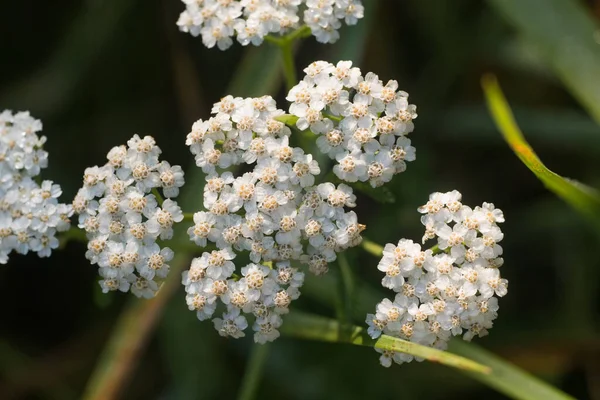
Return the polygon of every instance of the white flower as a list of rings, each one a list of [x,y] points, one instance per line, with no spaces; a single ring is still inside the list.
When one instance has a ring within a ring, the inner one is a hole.
[[[237,338],[244,337],[245,335],[243,331],[247,328],[248,324],[246,318],[242,315],[240,315],[240,311],[238,308],[234,308],[227,312],[228,313],[223,314],[223,318],[217,318],[213,319],[214,324],[215,328],[221,336]]]
[[[415,150],[405,136],[413,130],[412,119],[416,118],[415,106],[408,104],[408,95],[404,92],[397,92],[397,82],[391,81],[384,86],[382,81],[374,73],[368,73],[363,77],[360,70],[352,66],[351,61],[341,61],[336,66],[322,61],[312,63],[306,70],[306,77],[289,91],[287,98],[292,103],[288,112],[298,117],[296,124],[300,130],[310,129],[313,133],[321,135],[317,140],[318,149],[339,162],[334,168],[335,174],[341,179],[349,182],[368,181],[374,188],[392,180],[393,175],[406,171],[406,162],[415,160]],[[319,11],[309,10],[317,20],[323,19],[323,10],[334,5],[316,1],[313,6],[319,7]],[[358,12],[354,5],[348,4],[341,7],[352,12]],[[338,4],[336,10],[340,9]]]
[[[84,184],[73,201],[73,208],[79,215],[79,227],[85,229],[89,240],[86,256],[92,264],[98,264],[100,274],[104,279],[99,282],[104,293],[115,290],[130,291],[138,297],[151,298],[158,292],[160,282],[167,276],[173,253],[168,247],[162,248],[156,243],[158,238],[167,239],[173,235],[173,225],[183,219],[183,214],[175,201],[167,198],[159,208],[157,197],[151,191],[161,189],[165,197],[175,197],[183,183],[183,172],[179,166],[171,166],[166,162],[159,162],[160,149],[152,137],[134,135],[125,146],[118,146],[111,149],[107,157],[108,163],[101,167],[87,168],[84,177]]]
[[[181,167],[176,165],[171,167],[169,163],[165,161],[160,163],[157,169],[159,176],[160,181],[164,196],[168,198],[177,197],[179,193],[179,188],[183,186],[184,182],[184,174]]]
[[[421,252],[419,245],[403,238],[397,245],[386,244],[378,269],[386,273],[381,284],[398,292],[393,302],[385,299],[377,305],[376,313],[367,315],[368,334],[375,339],[383,333],[424,345],[444,350],[451,336],[462,335],[464,340],[471,340],[474,336],[486,336],[498,313],[498,297],[506,296],[508,281],[501,278],[499,268],[504,262],[499,256],[503,250],[496,244],[504,237],[497,223],[505,220],[502,212],[489,203],[473,209],[461,203],[461,194],[457,191],[445,193],[433,193],[426,204],[418,209],[423,214],[422,221],[426,228],[426,239],[438,237],[438,247]],[[401,353],[378,351],[381,355],[380,362],[385,366],[390,366],[392,361],[399,363],[410,362],[414,357]]]
[[[233,42],[232,38],[236,37],[237,41],[244,46],[249,44],[260,45],[266,35],[283,35],[291,30],[299,28],[303,24],[308,26],[318,41],[324,43],[333,43],[340,37],[337,31],[341,26],[343,21],[348,25],[355,25],[364,15],[364,8],[359,0],[287,0],[283,1],[255,0],[232,1],[224,0],[207,0],[197,1],[181,0],[186,4],[186,8],[180,15],[176,23],[180,30],[195,36],[202,36],[203,44],[210,48],[216,46],[222,50],[229,48]]]
[[[182,279],[188,294],[188,307],[192,300],[205,307],[210,296],[224,304],[229,311],[236,309],[242,314],[252,314],[256,317],[255,340],[260,343],[276,339],[280,318],[271,316],[288,313],[291,302],[299,297],[305,275],[292,266],[292,262],[299,261],[317,275],[327,271],[329,262],[335,261],[337,253],[360,243],[364,225],[359,224],[355,213],[345,210],[355,206],[356,198],[349,186],[326,183],[314,186],[315,178],[321,171],[316,160],[301,149],[290,146],[290,129],[277,119],[284,114],[269,96],[242,99],[226,96],[211,109],[215,116],[206,121],[195,122],[187,141],[199,167],[208,172],[203,197],[204,211],[194,214],[194,225],[187,230],[190,240],[203,247],[213,243],[219,249],[194,260]],[[239,252],[248,252],[251,263],[245,266],[238,273],[232,260]],[[245,164],[243,175],[236,177],[230,172],[221,170],[231,165]],[[156,214],[160,212],[160,207],[147,222],[148,229],[156,235],[158,231]],[[214,310],[212,306],[207,310],[194,306],[200,320],[209,318]],[[218,331],[224,326],[234,329],[232,323],[220,318],[213,320]],[[320,97],[315,95],[312,107],[322,107]],[[222,157],[229,157],[230,163],[220,164]],[[338,93],[336,98],[343,99],[344,93]],[[296,97],[303,98],[299,90]]]
[[[41,181],[39,174],[48,164],[48,153],[42,149],[47,138],[36,135],[42,128],[42,123],[32,118],[28,112],[20,112],[15,114],[5,109],[0,116],[0,264],[7,263],[9,254],[13,251],[24,255],[31,251],[36,252],[39,257],[50,257],[52,249],[58,248],[57,232],[68,231],[73,210],[71,205],[58,203],[58,198],[62,193],[61,187],[51,181]],[[90,184],[86,194],[78,199],[78,206],[83,210],[93,213],[97,203],[89,201],[90,194],[103,185]],[[98,171],[101,180],[102,171]]]
[[[253,326],[253,330],[255,331],[254,339],[256,343],[264,344],[267,342],[271,342],[278,338],[280,334],[278,330],[282,323],[282,318],[277,314],[273,313],[263,317],[257,318]]]

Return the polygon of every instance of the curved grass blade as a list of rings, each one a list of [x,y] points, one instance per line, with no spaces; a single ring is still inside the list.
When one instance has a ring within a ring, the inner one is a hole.
[[[474,373],[465,370],[463,372],[506,395],[516,399],[529,400],[537,400],[541,399],[548,400],[569,400],[574,398],[553,387],[488,351],[474,344],[458,340],[450,341],[449,349],[468,358],[488,365],[492,370],[492,374],[487,375]]]
[[[461,369],[459,371],[487,386],[491,387],[511,398],[526,400],[540,399],[549,400],[562,400],[571,399],[571,397],[540,379],[473,343],[454,338],[450,342],[449,349],[456,355],[461,356],[491,368],[491,374],[484,374]],[[335,285],[340,278],[337,271],[329,271],[327,275],[317,278],[307,279],[303,288],[303,295],[307,296],[325,306],[333,307],[334,301],[334,294],[329,288]],[[361,283],[355,293],[357,306],[353,311],[354,320],[364,320],[366,314],[372,311],[376,303],[384,297],[384,293],[368,285]],[[286,318],[282,327],[282,333],[292,336],[308,339],[327,341],[338,341],[334,339],[339,332],[335,330],[340,325],[334,325],[326,331],[328,340],[315,337],[317,333],[305,333],[310,327],[292,326],[294,319],[299,320],[297,312],[293,311]],[[372,243],[371,249],[374,255],[381,247],[377,244]],[[287,332],[291,329],[297,329],[299,332]],[[335,324],[335,320],[328,324]]]
[[[598,123],[600,121],[600,66],[600,51],[597,43],[599,27],[593,18],[585,8],[581,1],[565,0],[490,0],[491,5],[530,42],[538,49],[547,62],[571,92],[582,104]]]
[[[562,177],[548,169],[542,162],[525,139],[515,120],[511,110],[494,75],[484,75],[481,82],[486,98],[488,107],[495,124],[509,145],[522,162],[541,180],[546,187],[572,206],[572,207],[586,216],[595,219],[597,223],[600,222],[600,193],[592,188],[576,181]]]
[[[436,362],[444,365],[479,374],[490,374],[490,368],[482,364],[454,354],[424,346],[387,335],[383,335],[378,339],[372,339],[363,328],[351,325],[341,326],[339,322],[325,317],[293,311],[286,317],[281,329],[282,333],[288,336],[302,339],[367,346],[410,354],[416,357],[420,357],[432,362]]]

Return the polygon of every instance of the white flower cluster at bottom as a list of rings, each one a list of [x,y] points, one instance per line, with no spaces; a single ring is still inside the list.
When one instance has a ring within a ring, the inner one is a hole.
[[[386,273],[381,285],[397,292],[394,300],[385,299],[377,305],[375,314],[367,314],[368,333],[373,338],[379,337],[381,333],[444,350],[450,337],[461,335],[468,341],[477,336],[485,336],[492,326],[498,310],[498,298],[507,294],[507,280],[500,277],[499,267],[503,264],[502,249],[497,243],[504,237],[497,224],[505,221],[503,213],[492,204],[486,203],[473,209],[462,204],[460,192],[455,191],[447,193],[434,193],[427,204],[419,208],[426,231],[423,241],[437,237],[437,249],[422,250],[420,245],[404,238],[396,245],[386,244],[378,269]],[[381,354],[380,361],[383,366],[389,367],[393,361],[399,364],[412,361],[414,357],[408,354],[377,349]]]
[[[187,293],[186,301],[190,310],[195,310],[200,321],[211,318],[216,309],[219,299],[227,307],[221,318],[213,318],[214,326],[221,336],[237,338],[245,336],[244,331],[248,326],[247,318],[241,313],[245,313],[254,318],[253,330],[255,342],[263,344],[279,338],[278,328],[282,325],[281,315],[288,313],[291,301],[297,299],[300,294],[299,289],[304,281],[304,274],[291,266],[289,261],[277,262],[274,269],[264,265],[251,263],[241,269],[241,277],[234,275],[235,265],[231,260],[236,256],[230,248],[203,253],[201,257],[194,259],[189,270],[184,272],[182,282]]]
[[[42,122],[32,118],[28,112],[13,113],[5,109],[0,115],[0,264],[7,264],[9,254],[13,251],[24,255],[30,251],[37,252],[38,257],[49,257],[52,250],[58,247],[59,243],[55,233],[70,229],[70,217],[73,212],[70,205],[58,203],[58,198],[62,193],[60,186],[50,181],[39,182],[33,179],[39,177],[42,168],[46,168],[48,163],[48,153],[42,149],[46,139],[45,135],[40,137],[35,133],[42,130]]]

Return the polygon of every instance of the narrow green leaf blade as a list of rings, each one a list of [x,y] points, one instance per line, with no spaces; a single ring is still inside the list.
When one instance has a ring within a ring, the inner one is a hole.
[[[283,334],[296,338],[329,342],[342,343],[365,346],[370,346],[386,350],[402,352],[434,362],[479,374],[488,374],[491,370],[486,366],[463,357],[393,337],[385,335],[376,340],[370,338],[363,328],[356,326],[342,326],[337,321],[324,317],[294,311],[287,315],[281,329]]]
[[[540,380],[532,375],[509,363],[490,352],[474,344],[458,340],[450,341],[450,350],[456,353],[475,361],[488,365],[492,370],[492,374],[487,375],[475,373],[468,371],[464,372],[486,385],[492,387],[508,396],[516,399],[529,400],[561,400],[572,399],[574,398]]]
[[[572,206],[576,210],[589,217],[600,220],[600,194],[594,189],[576,181],[562,177],[548,169],[542,162],[525,139],[515,120],[511,110],[494,75],[485,75],[482,79],[482,85],[486,98],[488,107],[497,127],[509,145],[522,162],[543,182],[546,187]]]
[[[600,27],[584,7],[581,1],[567,0],[490,0],[491,5],[528,40],[533,44],[562,81],[595,119],[600,122],[600,59],[600,47],[596,41]]]
[[[492,368],[490,374],[485,374],[463,370],[459,370],[487,386],[491,387],[512,398],[527,400],[531,399],[558,400],[571,399],[568,395],[555,388],[520,368],[483,349],[474,343],[465,342],[460,339],[455,338],[450,341],[449,349],[455,354]],[[311,279],[307,279],[303,288],[303,295],[307,296],[325,306],[331,307],[333,303],[333,292],[329,288],[336,284],[336,280],[341,279],[336,271],[330,271],[327,275]],[[357,303],[353,313],[355,320],[363,320],[368,312],[372,312],[376,304],[384,297],[384,293],[363,282],[356,290]],[[284,333],[301,338],[326,341],[322,338],[318,339],[318,333],[307,333],[303,331],[312,329],[310,325],[303,327],[285,326],[296,319],[297,312],[293,312],[285,319],[282,329]],[[336,332],[330,331],[327,341],[336,341]],[[377,244],[373,244],[374,251],[382,247]],[[288,333],[287,329],[299,331]]]

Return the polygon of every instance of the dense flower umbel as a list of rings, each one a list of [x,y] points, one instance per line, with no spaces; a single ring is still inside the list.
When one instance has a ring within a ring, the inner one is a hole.
[[[315,176],[320,173],[319,164],[301,149],[289,147],[290,129],[274,118],[283,114],[270,96],[243,99],[227,96],[213,107],[213,117],[206,121],[199,121],[194,124],[187,140],[197,164],[207,175],[204,193],[204,206],[207,211],[196,212],[193,225],[188,231],[191,240],[200,246],[206,246],[208,242],[214,243],[218,249],[195,260],[190,271],[184,275],[184,283],[188,291],[188,305],[197,312],[200,319],[210,318],[215,311],[217,298],[227,306],[226,314],[220,319],[215,319],[215,325],[221,334],[239,338],[247,323],[240,311],[257,317],[254,327],[257,342],[275,339],[278,334],[274,333],[281,322],[277,315],[286,312],[289,302],[298,297],[303,275],[289,266],[291,261],[299,261],[308,266],[310,271],[318,275],[325,273],[338,252],[360,243],[363,226],[359,224],[355,212],[346,212],[345,207],[354,207],[356,198],[349,187],[343,184],[336,186],[331,183],[315,184]],[[241,270],[241,275],[233,275],[235,269],[231,260],[240,252],[248,252],[252,263]],[[252,165],[252,170],[237,177],[221,169],[240,164]],[[237,306],[230,301],[238,294],[247,300]]]
[[[100,275],[103,279],[99,282],[104,292],[119,290],[125,292],[129,290],[138,297],[152,298],[159,287],[158,283],[167,276],[169,269],[168,263],[173,257],[173,252],[168,248],[162,248],[156,243],[157,239],[167,240],[173,236],[173,225],[183,219],[182,211],[174,200],[168,199],[159,205],[159,201],[151,191],[162,189],[164,197],[176,197],[185,180],[180,166],[171,166],[165,161],[159,162],[160,149],[151,136],[141,138],[136,134],[125,145],[114,147],[107,155],[108,163],[102,167],[86,168],[84,175],[84,186],[80,189],[73,202],[73,208],[79,215],[79,227],[85,230],[89,241],[86,256],[92,263],[98,265]]]
[[[498,244],[504,236],[497,224],[505,221],[502,211],[487,203],[473,209],[461,203],[461,194],[457,191],[446,193],[433,193],[427,204],[419,208],[426,231],[423,241],[436,238],[439,250],[422,250],[420,245],[404,238],[396,245],[386,244],[378,269],[386,273],[381,284],[397,293],[393,300],[385,299],[377,305],[376,313],[367,315],[368,333],[375,339],[382,333],[444,350],[451,336],[463,335],[464,339],[469,341],[476,336],[486,336],[498,312],[498,299],[507,293],[507,280],[500,277],[499,267],[503,264],[502,249]],[[381,354],[380,361],[383,366],[390,367],[392,360],[399,364],[412,361],[413,355],[378,350]]]
[[[417,117],[416,106],[409,104],[407,92],[398,91],[398,82],[391,80],[385,84],[373,73],[368,73],[363,77],[359,68],[352,67],[351,61],[341,61],[336,65],[322,61],[317,61],[308,66],[304,71],[306,75],[300,83],[290,90],[287,98],[292,104],[288,112],[298,117],[297,127],[302,130],[310,129],[313,133],[320,135],[317,141],[319,149],[337,162],[334,168],[335,175],[347,182],[368,181],[374,188],[392,180],[393,175],[406,170],[406,162],[415,160],[415,150],[407,136],[414,128],[412,121]]]
[[[186,10],[182,12],[177,22],[181,31],[188,32],[194,36],[201,36],[205,46],[211,48],[217,45],[219,49],[224,50],[232,45],[234,36],[243,45],[260,45],[268,34],[282,35],[298,28],[303,24],[308,26],[318,41],[324,43],[334,43],[339,37],[338,29],[342,26],[342,21],[349,25],[353,25],[364,16],[364,8],[359,0],[202,0],[182,0],[186,5]]]
[[[40,184],[34,179],[40,175],[41,169],[46,168],[48,163],[48,153],[42,149],[46,140],[46,136],[39,137],[36,133],[42,130],[42,122],[32,118],[28,112],[21,112],[14,114],[7,110],[0,113],[0,264],[5,264],[8,260],[8,256],[13,250],[22,255],[32,251],[41,257],[48,257],[59,243],[55,233],[68,230],[70,226],[69,218],[73,212],[70,205],[57,203],[62,191],[60,186],[50,181],[44,181]]]

